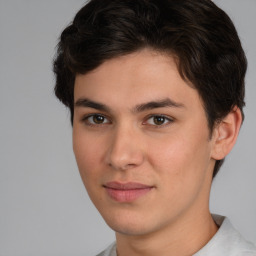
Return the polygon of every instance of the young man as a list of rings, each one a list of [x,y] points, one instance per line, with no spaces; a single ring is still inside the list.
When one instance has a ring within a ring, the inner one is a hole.
[[[244,94],[244,78],[246,71],[246,59],[235,29],[230,18],[210,0],[92,0],[78,12],[72,24],[63,31],[58,47],[58,51],[54,64],[54,71],[56,75],[56,95],[70,109],[73,128],[73,147],[81,177],[92,201],[106,222],[116,233],[116,242],[99,255],[109,256],[194,255],[212,255],[225,256],[256,255],[256,248],[250,243],[245,241],[232,226],[227,218],[209,214],[209,197],[212,180],[217,173],[225,157],[231,150],[235,143],[243,118]]]

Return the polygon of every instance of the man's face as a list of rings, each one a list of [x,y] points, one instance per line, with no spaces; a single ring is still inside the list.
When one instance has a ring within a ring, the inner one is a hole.
[[[139,235],[151,233],[179,222],[192,220],[194,215],[208,211],[208,200],[211,183],[212,171],[215,162],[211,155],[214,146],[209,134],[207,121],[202,102],[196,90],[192,88],[180,77],[175,62],[171,57],[148,50],[144,50],[132,54],[107,61],[91,72],[84,75],[77,75],[75,82],[74,97],[75,102],[73,132],[73,146],[80,173],[86,188],[91,199],[109,226],[118,232],[131,235]]]

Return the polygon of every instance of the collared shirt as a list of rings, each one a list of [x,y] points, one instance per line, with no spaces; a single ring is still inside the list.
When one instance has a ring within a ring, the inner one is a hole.
[[[195,254],[192,256],[256,256],[256,247],[251,243],[246,241],[236,229],[231,224],[227,217],[216,215],[212,215],[214,220],[219,227],[218,231],[208,243],[201,249]],[[116,243],[113,243],[105,250],[101,253],[96,256],[117,256],[116,251]]]

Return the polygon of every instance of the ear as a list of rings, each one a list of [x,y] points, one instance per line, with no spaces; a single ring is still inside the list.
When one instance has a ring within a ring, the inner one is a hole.
[[[213,134],[212,141],[213,139],[213,144],[211,157],[215,160],[220,160],[224,158],[230,152],[234,145],[238,136],[239,132],[242,122],[242,116],[241,111],[236,105],[229,114],[218,123],[214,129]]]

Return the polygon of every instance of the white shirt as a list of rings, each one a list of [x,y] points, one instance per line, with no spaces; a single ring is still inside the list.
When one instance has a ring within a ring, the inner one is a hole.
[[[228,218],[222,216],[216,215],[212,215],[214,220],[219,227],[218,231],[208,243],[201,249],[195,254],[192,256],[256,256],[256,247],[251,243],[246,241],[237,230],[233,227]],[[116,243],[113,243],[105,250],[96,256],[117,256],[116,251]]]

